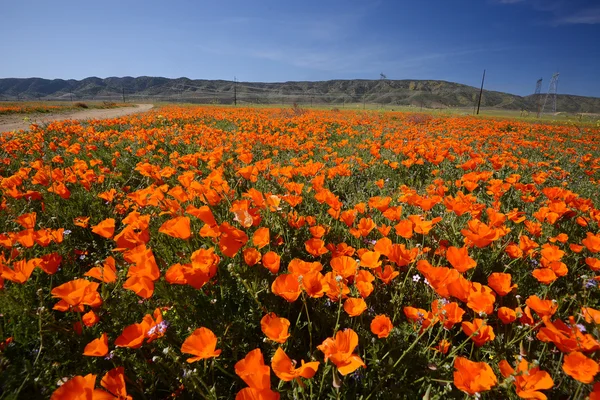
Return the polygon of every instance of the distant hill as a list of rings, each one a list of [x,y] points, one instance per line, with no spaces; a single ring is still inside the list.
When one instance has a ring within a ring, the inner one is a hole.
[[[311,82],[307,81],[275,83],[237,82],[218,80],[193,80],[186,78],[142,77],[105,78],[90,77],[82,80],[73,80],[30,78],[12,78],[0,79],[0,100],[105,100],[148,101],[170,101],[200,103],[233,103],[234,97],[239,104],[255,103],[264,104],[330,104],[357,103],[396,105],[435,108],[473,107],[479,92],[478,88],[451,82],[432,80],[338,80]],[[502,109],[536,111],[538,96],[532,95],[524,97],[506,93],[484,90],[481,107]],[[600,113],[600,98],[559,94],[557,98],[557,111],[573,113]],[[542,104],[545,95],[539,95]]]

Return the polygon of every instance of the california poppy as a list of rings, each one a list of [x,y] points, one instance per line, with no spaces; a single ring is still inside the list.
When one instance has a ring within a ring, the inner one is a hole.
[[[269,339],[274,341],[278,343],[283,343],[287,340],[290,335],[288,332],[290,325],[290,321],[283,317],[279,317],[274,313],[269,313],[264,316],[260,321],[261,325],[261,330]]]
[[[279,347],[272,358],[271,365],[273,371],[278,378],[284,381],[290,381],[294,379],[298,379],[301,377],[308,379],[312,378],[316,373],[320,363],[318,362],[311,362],[305,363],[303,359],[299,368],[295,368],[296,362],[290,359],[281,347]]]
[[[362,298],[347,298],[344,303],[344,309],[349,316],[352,317],[359,316],[366,310],[367,306],[365,302]]]
[[[388,316],[381,314],[375,316],[370,325],[370,329],[372,333],[378,336],[378,338],[384,338],[388,337],[393,328],[392,322]]]
[[[495,334],[492,327],[488,325],[484,320],[478,318],[474,318],[472,322],[466,321],[462,323],[462,328],[464,333],[468,336],[474,341],[476,346],[480,347],[486,343],[495,339]]]
[[[85,376],[76,376],[66,382],[52,393],[50,400],[62,400],[81,399],[90,400],[94,398],[94,388],[96,379],[96,375],[89,374]]]
[[[473,362],[463,357],[456,357],[454,364],[455,371],[454,374],[454,385],[459,389],[471,395],[489,390],[497,384],[497,379],[491,367],[486,362]]]
[[[105,238],[110,238],[114,235],[115,229],[115,219],[109,218],[102,221],[96,225],[91,227],[93,232]]]
[[[593,382],[595,376],[600,370],[599,364],[592,359],[587,357],[580,352],[576,351],[565,356],[563,364],[563,371],[568,375],[580,382],[588,384]]]
[[[269,251],[262,256],[262,262],[263,266],[267,268],[272,274],[276,274],[279,270],[280,266],[280,256],[276,253],[273,251]]]
[[[553,387],[554,383],[549,373],[541,370],[538,366],[530,366],[528,362],[523,357],[519,363],[518,363],[516,371],[510,366],[506,360],[502,360],[499,365],[502,375],[506,378],[514,376],[517,396],[526,399],[534,399],[545,400],[548,398],[542,393],[539,390],[549,389]]]
[[[163,223],[160,227],[158,231],[165,234],[175,238],[186,239],[191,237],[190,219],[184,216],[180,216],[169,220]]]
[[[342,331],[338,331],[334,339],[329,337],[320,345],[316,347],[323,352],[325,356],[325,361],[330,359],[336,366],[342,375],[346,375],[353,372],[360,367],[366,367],[366,366],[360,357],[352,353],[358,344],[358,336],[352,329],[348,328]]]
[[[496,272],[491,274],[488,278],[488,284],[499,296],[504,296],[510,293],[513,289],[518,286],[515,284],[511,285],[511,281],[512,277],[509,273],[500,273]]]
[[[470,269],[476,267],[477,262],[471,258],[468,254],[468,250],[466,247],[458,248],[452,246],[448,248],[446,253],[446,257],[452,266],[461,273],[463,273]]]
[[[131,396],[127,394],[124,376],[124,367],[117,367],[107,372],[101,380],[101,385],[106,391],[98,389],[94,390],[93,400],[106,400],[110,399],[123,400],[132,400]]]
[[[181,347],[181,352],[194,355],[195,357],[188,358],[186,362],[190,363],[204,359],[218,357],[221,353],[221,349],[216,349],[217,337],[212,331],[204,327],[202,327],[195,330],[191,335],[186,338]]]
[[[88,356],[102,357],[108,354],[108,338],[106,333],[103,333],[100,338],[93,340],[85,346],[84,350],[83,355]]]
[[[271,286],[271,291],[275,294],[283,298],[289,302],[294,302],[300,296],[301,292],[300,285],[298,280],[298,276],[291,274],[281,274],[274,280]]]
[[[236,374],[251,388],[261,390],[270,389],[270,367],[264,364],[264,359],[261,350],[258,348],[249,352],[245,357],[245,358],[237,362],[234,367]]]

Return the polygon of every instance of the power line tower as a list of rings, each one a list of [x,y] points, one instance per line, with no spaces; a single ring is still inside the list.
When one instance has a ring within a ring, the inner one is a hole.
[[[537,118],[541,117],[540,116],[541,110],[541,90],[543,78],[539,78],[541,79],[537,80],[535,92],[534,94],[534,98],[537,104]]]
[[[234,77],[234,106],[237,106],[237,80],[235,76]]]
[[[559,73],[554,73],[552,77],[550,82],[548,91],[545,97],[544,104],[542,108],[542,114],[546,110],[546,106],[552,107],[552,112],[556,114],[556,106],[557,92]],[[551,96],[551,105],[547,102]]]

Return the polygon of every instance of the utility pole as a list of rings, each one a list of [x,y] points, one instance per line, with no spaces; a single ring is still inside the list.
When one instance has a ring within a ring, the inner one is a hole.
[[[122,99],[123,103],[127,102],[125,100],[125,95],[124,86],[122,86]]]
[[[537,106],[537,118],[539,118],[541,113],[541,105],[542,107],[541,100],[541,88],[543,79],[541,77],[536,83],[536,87],[534,95],[534,99],[536,100]]]
[[[234,77],[234,106],[237,106],[237,80],[235,76]]]
[[[484,69],[482,80],[481,88],[480,90],[478,102],[477,107],[477,115],[479,115],[480,107],[482,96],[484,83],[486,70]]]

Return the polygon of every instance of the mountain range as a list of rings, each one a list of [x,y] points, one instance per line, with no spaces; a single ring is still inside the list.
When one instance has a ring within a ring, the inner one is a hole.
[[[74,80],[31,78],[0,78],[0,101],[31,100],[94,100],[140,102],[156,101],[229,104],[235,102],[239,104],[294,104],[306,105],[359,103],[437,108],[473,108],[477,101],[480,89],[467,85],[437,80],[359,80],[302,81],[275,83],[239,82],[220,80],[194,80],[186,78],[143,77],[111,77],[103,79],[96,77]],[[522,96],[501,92],[484,90],[481,102],[481,107],[498,109],[535,111],[545,103],[544,111],[553,111],[553,97],[545,94]],[[558,94],[556,98],[556,111],[570,113],[600,113],[600,98]]]

